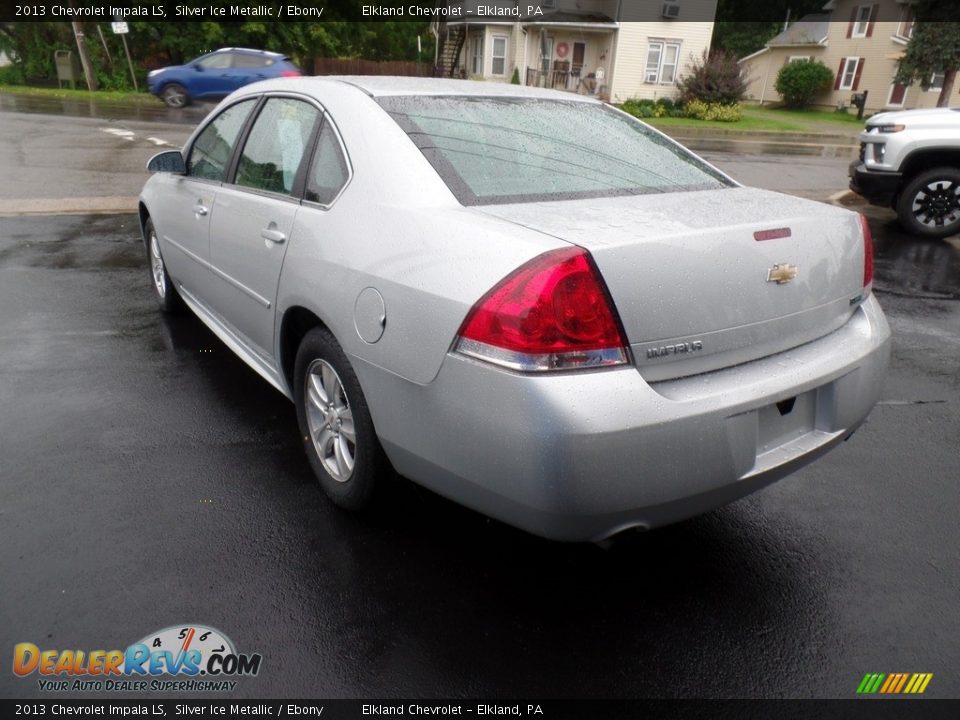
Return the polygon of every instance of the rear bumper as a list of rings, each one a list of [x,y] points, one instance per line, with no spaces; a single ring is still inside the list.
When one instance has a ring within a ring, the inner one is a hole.
[[[532,377],[504,371],[451,353],[434,382],[420,387],[356,360],[356,364],[381,440],[394,466],[402,474],[454,500],[533,533],[558,540],[600,540],[628,527],[653,527],[684,519],[741,497],[792,472],[842,441],[863,421],[878,399],[889,355],[889,328],[876,300],[870,297],[845,326],[824,338],[774,356],[713,373],[648,385],[634,368]],[[797,396],[795,409],[781,417],[774,404]]]
[[[864,197],[872,204],[888,207],[892,206],[895,197],[899,190],[902,179],[902,173],[869,170],[863,162],[858,160],[850,164],[848,172],[850,179],[849,186],[851,190]]]

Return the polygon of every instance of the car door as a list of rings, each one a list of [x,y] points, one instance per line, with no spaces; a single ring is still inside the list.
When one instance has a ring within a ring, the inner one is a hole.
[[[214,309],[248,347],[267,359],[272,358],[275,304],[280,273],[286,249],[290,241],[302,194],[306,163],[314,136],[323,115],[317,106],[303,99],[287,96],[274,96],[267,98],[254,121],[237,160],[233,183],[224,185],[218,193],[216,211],[212,219],[210,237],[211,259],[217,278],[213,299]]]
[[[213,97],[226,96],[236,88],[232,67],[233,61],[233,52],[221,51],[210,54],[199,59],[193,64],[194,70],[194,75],[189,81],[188,89],[192,97]]]
[[[229,106],[208,122],[186,150],[186,175],[165,174],[157,177],[162,186],[155,195],[155,202],[149,209],[159,236],[163,257],[171,277],[191,294],[202,297],[204,287],[209,284],[209,229],[217,194],[226,176],[235,145],[245,124],[257,102],[257,98],[250,98]]]
[[[268,78],[267,70],[269,65],[273,63],[272,59],[259,53],[250,53],[238,52],[234,54],[231,70],[232,76],[231,81],[236,89],[250,83]]]

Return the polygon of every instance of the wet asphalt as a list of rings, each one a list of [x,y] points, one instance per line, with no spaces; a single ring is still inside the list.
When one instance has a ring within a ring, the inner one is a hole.
[[[804,470],[740,502],[672,527],[619,538],[610,549],[546,542],[499,524],[400,480],[372,512],[351,516],[322,498],[298,443],[293,406],[249,369],[193,317],[162,318],[151,296],[143,247],[133,215],[0,217],[0,657],[21,641],[47,648],[118,649],[166,626],[201,622],[223,631],[241,652],[264,654],[260,675],[242,679],[230,697],[851,697],[866,672],[933,672],[927,697],[960,697],[960,523],[960,242],[914,240],[901,233],[886,210],[870,209],[877,251],[876,287],[895,334],[892,362],[880,405],[849,442]],[[0,697],[41,697],[37,682],[0,670]]]

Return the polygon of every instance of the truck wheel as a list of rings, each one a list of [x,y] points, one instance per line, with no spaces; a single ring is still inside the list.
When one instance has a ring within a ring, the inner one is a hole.
[[[930,238],[942,238],[960,232],[960,169],[948,167],[941,167],[925,171],[915,176],[906,184],[897,201],[896,209],[900,223],[909,233]]]

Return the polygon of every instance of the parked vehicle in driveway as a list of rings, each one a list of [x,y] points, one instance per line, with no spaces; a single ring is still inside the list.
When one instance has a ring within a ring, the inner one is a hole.
[[[872,290],[871,234],[863,217],[841,208],[742,186],[660,133],[618,110],[585,96],[502,84],[432,79],[333,77],[259,83],[239,90],[217,107],[180,150],[152,158],[139,209],[155,296],[166,312],[185,304],[260,375],[294,402],[304,447],[322,487],[337,505],[362,508],[390,469],[466,505],[541,536],[566,540],[601,540],[630,527],[649,528],[692,516],[752,492],[809,462],[851,435],[878,399],[889,352],[889,328]]]
[[[219,99],[248,84],[265,79],[300,76],[301,72],[288,58],[278,53],[242,48],[225,48],[202,56],[183,65],[172,66],[152,71],[147,76],[149,92],[159,97],[170,107],[179,108],[188,105],[194,100]]]
[[[915,235],[938,238],[960,233],[960,108],[934,108],[882,113],[868,119],[865,129],[860,135],[860,157],[850,165],[850,188],[876,205],[893,208],[905,230]]]

